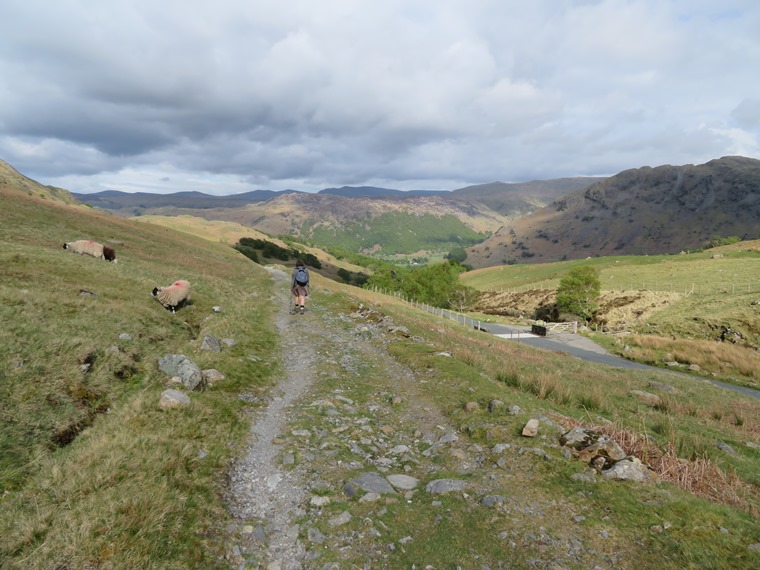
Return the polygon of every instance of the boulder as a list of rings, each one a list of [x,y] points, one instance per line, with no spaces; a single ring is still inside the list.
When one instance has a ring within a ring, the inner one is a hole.
[[[207,369],[202,371],[202,376],[207,386],[211,387],[215,384],[225,379],[225,375],[218,370],[214,369]]]
[[[466,487],[465,481],[460,480],[442,479],[429,482],[426,486],[425,491],[431,494],[443,494],[454,491],[463,491]]]
[[[351,480],[350,484],[363,490],[369,492],[375,492],[381,494],[395,494],[395,491],[387,479],[377,472],[366,472]]]
[[[166,389],[161,395],[159,402],[159,407],[162,409],[171,409],[183,407],[189,405],[191,402],[189,397],[184,393],[180,391],[171,389]]]
[[[573,448],[574,450],[578,451],[585,448],[594,443],[601,437],[600,433],[592,429],[578,426],[572,429],[561,436],[560,441],[561,445]]]
[[[416,488],[419,483],[419,480],[413,477],[406,475],[402,474],[388,475],[387,478],[388,482],[394,487],[399,489],[408,490],[412,490]]]
[[[661,404],[661,399],[658,395],[638,390],[632,390],[629,394],[637,399],[642,402],[650,406],[656,406]]]
[[[605,479],[631,481],[648,483],[653,481],[653,476],[647,467],[638,458],[632,457],[617,462],[609,468],[600,472]]]
[[[183,355],[170,354],[160,358],[158,364],[161,371],[171,377],[179,377],[184,387],[189,390],[194,390],[202,385],[202,373],[199,367],[188,358]]]
[[[205,334],[201,343],[200,350],[204,350],[219,353],[217,352],[221,352],[221,345],[218,339],[212,335],[208,334]]]
[[[650,381],[649,384],[650,387],[667,393],[675,394],[679,392],[678,389],[668,384],[658,382],[654,381]]]

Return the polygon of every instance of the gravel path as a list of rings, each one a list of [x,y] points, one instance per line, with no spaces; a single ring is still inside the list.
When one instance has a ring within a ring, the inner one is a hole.
[[[301,568],[300,560],[305,556],[304,548],[298,539],[298,526],[293,522],[304,514],[302,507],[305,493],[300,472],[283,470],[279,462],[282,444],[278,438],[287,425],[290,407],[301,398],[314,379],[316,353],[311,343],[298,343],[297,328],[300,324],[296,319],[306,319],[306,315],[289,315],[288,284],[289,276],[280,270],[270,270],[275,283],[275,301],[281,308],[276,320],[283,350],[281,362],[284,366],[284,376],[277,386],[266,409],[255,417],[251,427],[251,442],[246,456],[236,462],[229,474],[227,498],[231,514],[242,522],[234,529],[238,540],[231,548],[233,560],[241,561],[252,557],[265,560],[266,568],[287,570]]]
[[[565,461],[558,449],[556,432],[564,429],[543,416],[541,421],[547,434],[531,440],[515,435],[529,417],[540,411],[515,411],[505,427],[486,425],[486,443],[477,443],[461,425],[461,407],[445,410],[434,402],[441,390],[454,393],[468,390],[466,380],[438,378],[434,367],[409,368],[392,357],[388,349],[393,342],[417,343],[429,355],[436,349],[366,306],[350,314],[335,314],[325,307],[310,305],[305,315],[288,315],[288,274],[272,269],[276,301],[282,309],[275,320],[281,337],[283,373],[266,404],[252,416],[250,447],[229,471],[226,498],[233,520],[228,533],[226,558],[232,567],[274,570],[321,570],[391,568],[473,568],[480,570],[503,568],[628,568],[627,560],[642,543],[618,534],[612,513],[595,514],[587,503],[598,483],[592,473],[568,483],[568,493],[548,492],[541,473],[548,461]],[[582,524],[589,516],[598,520],[594,525]],[[577,476],[585,469],[577,463]]]

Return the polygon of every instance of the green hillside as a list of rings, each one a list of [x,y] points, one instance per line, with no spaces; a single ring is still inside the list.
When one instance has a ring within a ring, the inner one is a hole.
[[[428,313],[401,301],[316,276],[306,315],[287,316],[288,274],[265,270],[226,245],[162,227],[113,217],[53,198],[0,190],[0,319],[0,567],[4,570],[284,568],[362,568],[482,567],[749,568],[760,562],[759,401],[681,376],[595,365],[487,335]],[[651,467],[651,483],[611,481],[589,467],[589,458],[559,448],[559,433],[579,425],[601,430]],[[264,480],[256,465],[238,484],[259,490],[263,501],[292,501],[283,484],[297,496],[292,513],[276,528],[273,521],[232,516],[227,501],[232,467],[245,460],[252,440],[270,451],[276,477]],[[203,369],[221,370],[226,378],[198,391],[188,391],[189,407],[162,411],[158,397],[173,381],[157,368],[159,357],[184,353]],[[379,493],[352,492],[351,480],[368,472],[409,476],[420,483],[416,488]],[[192,304],[171,314],[149,295],[152,288],[182,278],[193,283]],[[88,237],[115,247],[117,265],[61,250],[62,242]],[[277,541],[286,534],[298,537],[301,558],[277,558]],[[251,424],[274,413],[280,422],[269,437],[252,437]],[[288,407],[278,408],[292,378],[302,382],[305,390]],[[219,352],[200,350],[206,334],[232,341]],[[527,438],[521,430],[531,418],[541,422],[537,438]],[[433,489],[442,482],[462,484],[462,490],[439,493]],[[641,391],[659,390],[656,402],[640,400]]]
[[[268,280],[266,271],[229,247],[148,224],[139,224],[48,199],[1,190],[3,207],[0,211],[0,342],[0,509],[0,564],[3,568],[84,567],[47,565],[38,560],[104,560],[112,568],[171,568],[175,560],[192,561],[191,567],[213,567],[201,547],[205,527],[222,516],[223,508],[215,496],[218,475],[236,449],[230,444],[243,438],[248,427],[239,413],[245,404],[237,396],[246,390],[254,393],[270,384],[277,365],[272,361],[276,340],[269,325]],[[207,333],[238,342],[225,355],[223,368],[229,380],[214,390],[193,395],[191,408],[168,415],[156,406],[168,380],[157,368],[158,359],[167,354],[186,354],[202,369],[219,367],[219,355],[198,351],[200,340]],[[150,296],[153,287],[167,285],[182,277],[192,282],[192,305],[172,315]],[[112,245],[117,250],[118,264],[63,251],[62,242],[88,238]],[[13,552],[23,552],[28,565],[9,566],[1,562]],[[35,514],[26,509],[33,501]],[[93,526],[85,531],[84,520]]]
[[[346,223],[340,228],[324,226],[320,224],[306,225],[300,229],[301,233],[317,245],[356,252],[361,251],[370,251],[377,245],[382,246],[382,253],[386,255],[399,254],[410,254],[421,251],[445,252],[456,247],[463,247],[482,242],[487,236],[474,231],[452,215],[440,217],[430,214],[417,215],[403,212],[388,212],[361,222]]]
[[[760,241],[750,241],[731,246],[711,249],[696,253],[673,255],[594,257],[588,259],[529,265],[506,265],[481,269],[466,273],[461,277],[466,284],[482,291],[500,291],[522,288],[555,288],[562,277],[572,268],[587,265],[599,268],[603,289],[610,290],[644,289],[654,291],[666,291],[704,293],[728,292],[735,293],[751,292],[760,293]]]

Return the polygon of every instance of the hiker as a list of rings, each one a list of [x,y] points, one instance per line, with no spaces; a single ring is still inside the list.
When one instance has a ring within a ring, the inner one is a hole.
[[[292,297],[294,305],[293,312],[299,312],[304,315],[305,309],[305,300],[309,293],[308,287],[309,285],[309,273],[303,261],[298,259],[295,267],[292,273],[291,286]]]

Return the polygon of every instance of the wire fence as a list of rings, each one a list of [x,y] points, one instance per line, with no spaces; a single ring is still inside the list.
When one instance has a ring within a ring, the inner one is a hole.
[[[375,293],[379,293],[396,298],[406,303],[419,309],[438,316],[449,319],[467,326],[480,330],[485,330],[482,325],[482,321],[471,317],[459,312],[448,309],[444,309],[428,305],[407,297],[400,292],[381,289],[374,287],[372,289]]]
[[[637,291],[660,292],[673,292],[685,295],[711,295],[728,294],[732,295],[760,293],[760,279],[759,281],[710,283],[700,282],[685,283],[648,281],[644,281],[633,283],[617,284],[613,286],[606,284],[602,286],[602,292],[617,292],[621,293]],[[556,291],[558,284],[555,280],[535,283],[512,287],[498,287],[491,289],[491,292],[513,294],[537,291]]]
[[[490,332],[481,320],[456,311],[432,306],[407,297],[400,292],[381,289],[376,287],[372,287],[371,291],[396,298],[414,307],[440,317],[448,319],[480,331]],[[554,323],[545,322],[542,327],[546,331],[542,334],[545,336],[546,332],[559,333],[569,333],[576,334],[578,329],[578,321]],[[512,329],[507,333],[498,335],[506,338],[507,334],[510,338],[518,340],[525,336],[534,336],[531,334],[526,334],[527,331],[522,331]]]

